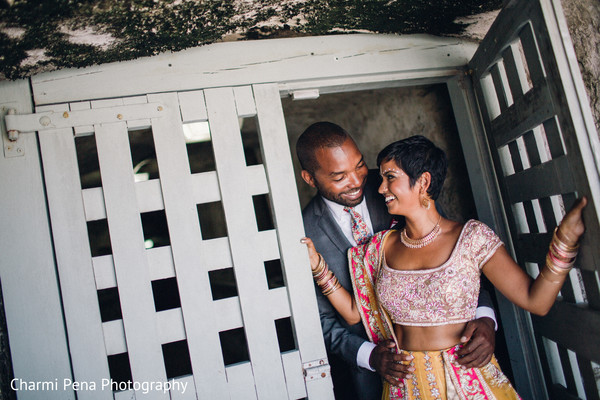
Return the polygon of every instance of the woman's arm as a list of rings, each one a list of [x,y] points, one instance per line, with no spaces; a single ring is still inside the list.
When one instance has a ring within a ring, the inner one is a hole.
[[[584,197],[578,201],[564,218],[557,231],[551,246],[570,249],[571,253],[561,251],[557,262],[556,255],[549,255],[549,262],[541,269],[538,277],[534,280],[514,262],[504,247],[500,247],[483,267],[483,272],[496,288],[513,303],[526,310],[538,315],[546,315],[551,308],[563,284],[570,269],[568,265],[569,256],[563,259],[562,254],[571,254],[577,246],[577,242],[584,231],[584,225],[582,219],[582,211],[588,200]]]
[[[337,281],[333,273],[329,270],[325,261],[321,255],[317,252],[311,239],[306,237],[301,240],[302,243],[306,244],[309,252],[309,256],[314,278],[326,297],[332,305],[348,324],[353,325],[361,321],[361,318],[352,295],[344,288]]]

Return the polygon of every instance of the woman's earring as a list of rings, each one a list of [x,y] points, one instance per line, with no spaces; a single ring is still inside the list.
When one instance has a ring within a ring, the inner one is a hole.
[[[431,203],[431,202],[427,195],[424,195],[421,200],[421,203],[422,207],[428,210],[430,209]]]

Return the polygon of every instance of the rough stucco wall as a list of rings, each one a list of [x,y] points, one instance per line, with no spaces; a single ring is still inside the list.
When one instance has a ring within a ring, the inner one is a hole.
[[[300,178],[300,167],[295,156],[295,143],[299,135],[312,123],[325,120],[337,123],[349,132],[363,153],[370,168],[376,168],[376,158],[379,151],[389,143],[416,134],[421,134],[429,138],[447,153],[449,164],[448,175],[439,201],[448,216],[454,219],[463,221],[476,216],[473,199],[455,122],[447,91],[443,85],[415,87],[375,90],[325,95],[315,100],[295,101],[283,98],[283,107],[292,152],[302,207],[306,205],[314,193]]]
[[[562,0],[562,5],[568,25],[570,34],[576,54],[589,99],[597,130],[600,131],[600,87],[597,85],[600,80],[600,2],[597,0]]]

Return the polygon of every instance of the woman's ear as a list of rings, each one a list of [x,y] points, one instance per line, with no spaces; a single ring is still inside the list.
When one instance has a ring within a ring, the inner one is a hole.
[[[428,192],[429,187],[431,184],[431,175],[428,171],[424,171],[419,178],[419,182],[421,186],[421,190],[424,192]]]

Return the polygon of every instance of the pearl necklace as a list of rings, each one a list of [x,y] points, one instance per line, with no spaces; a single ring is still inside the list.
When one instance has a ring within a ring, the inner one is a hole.
[[[441,228],[440,224],[441,218],[441,214],[436,224],[430,233],[423,237],[419,239],[412,239],[408,236],[406,232],[406,228],[403,228],[400,233],[400,239],[403,244],[407,247],[415,249],[418,248],[422,248],[428,245],[434,241],[438,237],[441,232]]]

